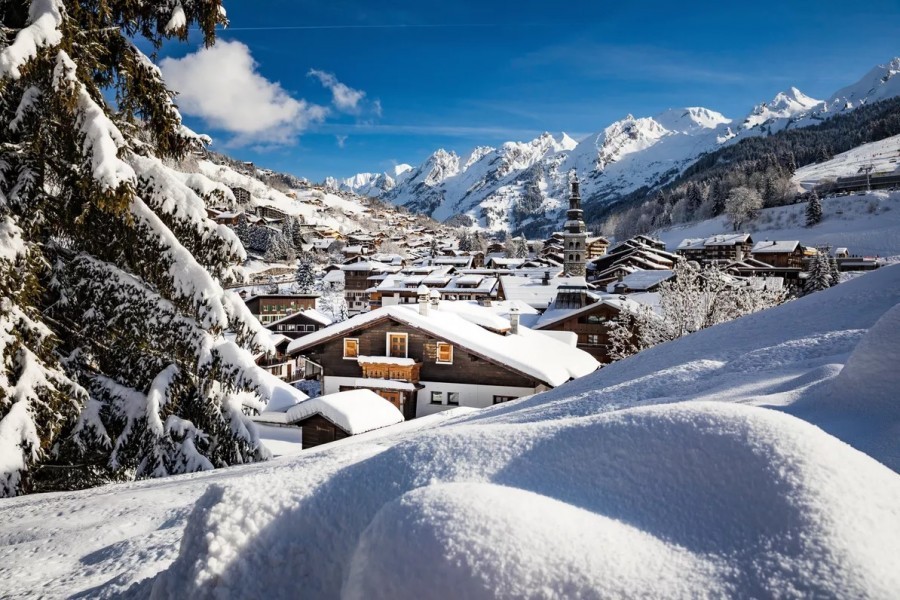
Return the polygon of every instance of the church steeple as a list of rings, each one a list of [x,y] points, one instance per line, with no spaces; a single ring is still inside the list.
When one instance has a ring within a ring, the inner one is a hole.
[[[564,242],[565,246],[564,257],[564,271],[566,275],[583,277],[586,272],[586,226],[584,221],[577,175],[573,170],[571,177],[571,189],[567,219],[564,225]]]

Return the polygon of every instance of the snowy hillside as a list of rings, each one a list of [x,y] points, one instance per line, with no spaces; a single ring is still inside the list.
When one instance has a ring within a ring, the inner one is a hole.
[[[820,293],[653,348],[546,393],[459,416],[409,422],[264,464],[78,492],[30,496],[0,501],[0,596],[104,597],[127,592],[129,597],[296,597],[401,598],[522,596],[540,591],[554,597],[773,597],[892,597],[900,586],[895,557],[900,555],[900,435],[900,417],[895,400],[900,352],[895,333],[900,325],[900,266],[887,267]],[[35,552],[54,560],[34,562]]]
[[[368,220],[364,215],[365,209],[359,202],[344,197],[338,193],[324,192],[312,189],[296,189],[291,191],[291,196],[266,184],[258,178],[239,172],[229,166],[203,160],[198,162],[198,171],[208,178],[229,188],[240,187],[250,192],[253,204],[260,206],[271,206],[289,215],[302,217],[308,224],[329,226],[343,233],[359,229],[368,230]],[[335,209],[329,214],[324,214],[320,206]],[[229,200],[234,201],[232,195]]]
[[[744,231],[751,233],[753,241],[772,240],[797,240],[808,246],[847,247],[851,253],[863,256],[900,259],[900,192],[874,191],[867,195],[855,195],[825,198],[821,200],[824,221],[812,227],[805,227],[806,203],[764,209],[756,220],[744,227]],[[683,239],[690,238],[704,238],[731,231],[731,226],[726,217],[722,216],[703,221],[656,231],[651,234],[665,242],[669,250],[674,250]]]
[[[830,160],[805,166],[798,169],[792,179],[805,189],[811,189],[826,179],[858,175],[864,167],[872,167],[872,174],[890,173],[900,170],[900,134],[880,141],[862,145],[849,151],[839,154]]]
[[[859,82],[837,91],[827,101],[815,100],[793,87],[776,95],[771,101],[756,105],[745,118],[736,121],[712,110],[698,107],[671,109],[653,117],[637,118],[631,115],[576,143],[564,133],[559,139],[547,133],[527,143],[509,142],[500,148],[478,147],[467,158],[439,149],[420,166],[400,174],[364,174],[342,181],[341,189],[377,196],[441,220],[457,215],[468,215],[482,227],[497,231],[525,228],[534,231],[557,226],[568,194],[568,173],[574,169],[582,180],[582,193],[586,205],[610,202],[645,186],[652,187],[670,181],[703,154],[748,137],[766,135],[786,129],[808,126],[861,105],[900,95],[900,57],[871,70]]]

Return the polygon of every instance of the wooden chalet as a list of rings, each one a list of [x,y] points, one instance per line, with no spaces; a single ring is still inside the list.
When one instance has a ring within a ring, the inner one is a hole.
[[[409,419],[456,406],[485,407],[554,387],[571,378],[591,373],[599,365],[590,355],[545,335],[519,326],[517,312],[514,318],[504,319],[489,309],[467,304],[468,313],[457,311],[457,303],[446,303],[444,310],[436,299],[430,301],[426,292],[419,296],[418,306],[387,306],[350,319],[293,341],[289,347],[290,356],[304,356],[321,367],[323,392],[328,393],[357,389],[369,389],[391,402]]]
[[[259,294],[246,299],[245,303],[252,314],[264,325],[277,321],[296,312],[315,308],[315,304],[318,294]]]
[[[295,339],[319,330],[331,324],[332,320],[325,315],[314,309],[304,309],[292,313],[280,319],[265,324],[266,328],[273,332],[284,336],[290,339]]]
[[[588,260],[600,257],[606,254],[610,244],[609,240],[601,236],[595,237],[588,237],[585,246]]]
[[[752,247],[751,254],[754,260],[779,268],[802,268],[805,254],[804,248],[799,241],[773,241],[765,240],[757,243]]]
[[[730,263],[736,261],[741,261],[751,256],[751,252],[753,248],[753,241],[750,235],[745,233],[738,233],[734,234],[722,234],[702,239],[686,239],[681,242],[676,250],[677,254],[688,260],[696,261],[702,264],[713,263]]]
[[[610,351],[610,322],[615,320],[623,310],[637,310],[638,304],[623,298],[599,295],[588,289],[586,285],[576,283],[568,286],[561,286],[553,302],[534,324],[533,328],[537,330],[571,332],[577,335],[577,347],[591,355],[602,364],[611,362]]]

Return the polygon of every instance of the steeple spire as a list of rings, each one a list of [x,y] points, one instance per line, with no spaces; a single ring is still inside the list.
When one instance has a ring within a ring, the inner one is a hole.
[[[567,276],[584,276],[586,272],[585,264],[586,260],[586,226],[584,221],[577,175],[574,170],[570,173],[571,189],[567,219],[564,225],[564,271]]]

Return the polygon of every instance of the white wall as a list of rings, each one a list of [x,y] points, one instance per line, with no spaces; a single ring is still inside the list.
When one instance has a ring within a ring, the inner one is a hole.
[[[443,411],[456,406],[446,404],[448,392],[459,392],[459,406],[475,408],[484,408],[493,405],[493,395],[517,397],[516,398],[534,394],[539,390],[535,388],[437,382],[420,381],[424,388],[418,391],[417,411],[415,416],[419,417]],[[339,392],[342,385],[354,386],[359,378],[351,377],[324,376],[323,394],[330,394]],[[443,404],[430,404],[432,390],[443,392]]]
[[[421,381],[420,385],[426,386],[418,391],[417,417],[428,415],[455,407],[455,405],[446,405],[448,392],[459,392],[459,406],[475,408],[484,408],[493,405],[493,395],[519,397],[535,394],[535,388],[453,383]],[[443,400],[444,404],[440,405],[430,403],[432,390],[443,392]]]

